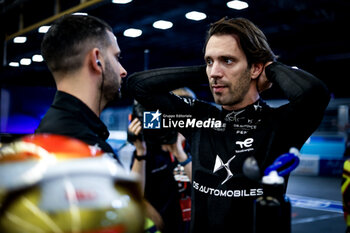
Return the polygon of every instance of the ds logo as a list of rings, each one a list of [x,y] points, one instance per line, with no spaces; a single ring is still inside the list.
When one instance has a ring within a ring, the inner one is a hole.
[[[160,129],[161,127],[161,114],[158,109],[156,112],[149,112],[145,111],[143,114],[143,128],[146,129]]]

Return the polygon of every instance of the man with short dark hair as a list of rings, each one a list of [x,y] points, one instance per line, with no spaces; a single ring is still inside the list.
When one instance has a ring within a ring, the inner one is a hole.
[[[42,44],[42,54],[48,66],[52,73],[57,86],[57,91],[53,103],[36,130],[36,133],[49,133],[70,136],[81,140],[92,146],[101,148],[105,152],[111,154],[120,162],[118,157],[112,148],[106,141],[109,135],[107,128],[103,122],[99,118],[101,112],[108,102],[116,98],[119,94],[122,78],[126,77],[127,73],[120,63],[120,54],[121,52],[116,39],[110,26],[103,21],[93,16],[71,15],[66,15],[54,23],[44,37]],[[154,223],[159,230],[161,228],[162,220],[159,214],[149,203],[145,201],[146,216],[148,217],[146,226],[155,228]]]
[[[224,18],[211,25],[206,42],[204,58],[207,66],[189,67],[165,68],[135,73],[129,77],[127,85],[137,101],[147,108],[168,114],[187,114],[192,116],[191,121],[199,123],[177,128],[188,140],[191,145],[192,163],[192,206],[191,233],[220,232],[252,233],[253,229],[253,204],[255,199],[263,194],[263,189],[258,182],[248,179],[243,172],[242,167],[245,160],[252,155],[256,160],[262,172],[280,155],[288,152],[291,147],[300,148],[321,122],[324,111],[328,104],[330,96],[323,82],[307,72],[289,67],[276,61],[276,57],[271,50],[263,33],[250,21],[242,18],[230,19]],[[209,81],[209,86],[216,103],[222,105],[220,109],[213,105],[196,99],[189,101],[175,95],[169,94],[169,91],[180,87],[202,84],[205,80]],[[260,92],[268,88],[273,84],[284,93],[289,103],[276,108],[269,107],[260,97]],[[203,122],[209,122],[210,126],[205,128]]]
[[[116,39],[110,26],[103,21],[93,16],[71,15],[66,15],[56,21],[45,35],[42,44],[42,54],[49,68],[52,73],[57,87],[57,91],[53,103],[36,130],[36,133],[49,133],[65,135],[77,138],[91,145],[100,147],[104,151],[110,153],[114,153],[113,149],[106,141],[109,135],[107,128],[103,122],[99,118],[101,112],[108,102],[112,100],[118,95],[122,80],[127,74],[127,73],[120,63],[119,58],[121,52]]]

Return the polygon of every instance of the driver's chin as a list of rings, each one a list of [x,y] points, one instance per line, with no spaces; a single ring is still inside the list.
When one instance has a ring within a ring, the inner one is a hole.
[[[216,104],[223,105],[225,105],[225,102],[222,97],[214,96],[214,100]]]
[[[221,92],[221,94],[217,94],[213,92],[212,93],[215,103],[220,104],[224,101],[224,96]]]

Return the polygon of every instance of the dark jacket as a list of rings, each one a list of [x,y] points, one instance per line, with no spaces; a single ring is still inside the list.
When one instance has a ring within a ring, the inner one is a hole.
[[[67,136],[79,139],[90,145],[94,146],[96,145],[102,149],[105,153],[112,153],[114,157],[118,160],[117,156],[112,148],[106,141],[109,136],[109,133],[105,125],[87,105],[77,98],[67,93],[61,91],[57,91],[53,102],[49,109],[41,121],[38,127],[35,131],[35,133],[49,133]]]

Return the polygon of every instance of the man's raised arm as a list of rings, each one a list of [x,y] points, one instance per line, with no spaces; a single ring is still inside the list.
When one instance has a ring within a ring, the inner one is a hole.
[[[185,109],[184,101],[169,93],[171,91],[181,87],[189,86],[195,84],[201,84],[207,82],[207,78],[204,65],[200,66],[162,68],[144,71],[135,73],[129,76],[127,82],[127,89],[130,94],[132,94],[135,99],[147,108],[159,108],[165,111],[172,112],[176,110],[181,111],[181,106]]]

